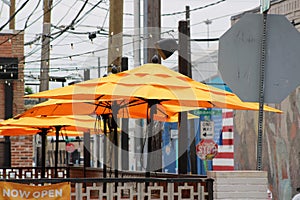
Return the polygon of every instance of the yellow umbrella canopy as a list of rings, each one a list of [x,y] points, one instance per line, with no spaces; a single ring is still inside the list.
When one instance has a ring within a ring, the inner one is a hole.
[[[41,131],[40,130],[35,128],[34,128],[19,126],[0,126],[0,135],[3,136],[19,136],[34,135]]]
[[[235,94],[197,82],[190,78],[179,73],[175,72],[160,64],[151,64],[153,63],[143,65],[134,69],[107,76],[102,78],[90,80],[70,86],[28,95],[25,97],[32,98],[50,98],[63,99],[100,100],[113,102],[122,99],[127,101],[127,106],[134,104],[138,101],[140,101],[152,104],[171,105],[205,108],[210,108],[214,107],[247,110],[256,110],[254,105],[242,102]]]
[[[111,106],[110,102],[104,101],[98,101],[76,100],[65,100],[52,99],[36,105],[15,117],[16,118],[30,117],[47,116],[52,116],[75,115],[85,115],[98,114],[96,115],[110,114],[112,113]],[[147,113],[147,105],[140,101],[136,101],[135,103],[128,107],[128,102],[119,99],[118,103],[119,107],[118,118],[139,118],[137,119],[146,118],[149,114],[149,110]],[[187,108],[183,108],[176,106],[171,106],[157,105],[157,111],[154,115],[154,120],[159,121],[173,122],[178,121],[177,117],[179,111],[187,110]],[[189,115],[189,118],[193,118],[196,116]],[[196,108],[188,108],[190,110]],[[96,106],[96,101],[98,103]]]
[[[37,117],[23,117],[16,119],[10,119],[0,122],[0,126],[7,125],[14,126],[18,126],[29,127],[39,129],[51,129],[54,127],[66,127],[67,130],[76,131],[87,131],[95,128],[95,123],[96,119],[87,115],[69,116],[53,116],[43,117],[45,116]]]
[[[98,105],[102,107],[108,107],[112,109],[115,116],[119,113],[120,108],[123,106],[128,108],[134,105],[144,105],[145,109],[136,109],[137,113],[145,112],[150,114],[145,116],[150,119],[149,133],[152,134],[152,123],[154,116],[158,111],[160,106],[164,106],[168,105],[177,106],[179,111],[183,106],[193,108],[210,108],[214,107],[234,109],[253,110],[253,105],[249,106],[241,101],[235,94],[211,87],[193,80],[188,77],[173,71],[162,65],[158,64],[146,64],[131,70],[122,72],[105,77],[84,82],[62,88],[57,89],[26,96],[30,98],[45,98],[64,99],[87,100],[99,100]],[[106,106],[101,106],[103,102],[110,105]],[[151,144],[149,136],[148,145],[148,149]],[[150,158],[147,163],[151,163]]]
[[[3,136],[24,136],[35,135],[41,132],[41,129],[28,127],[24,126],[17,126],[3,125],[5,126],[0,126],[0,135]],[[82,136],[84,132],[80,131],[75,131],[66,129],[62,129],[61,131],[60,129],[60,133],[66,136],[70,136],[73,137],[78,136]],[[56,131],[53,129],[49,129],[47,133],[47,136],[54,136],[56,135]],[[92,133],[94,132],[92,131],[91,131]]]
[[[42,146],[44,154],[42,158],[42,173],[41,175],[44,179],[45,175],[45,148],[46,144],[45,142],[45,138],[48,132],[55,129],[56,141],[55,168],[55,177],[57,177],[58,151],[58,145],[59,131],[63,128],[72,131],[83,131],[85,132],[95,128],[95,118],[85,115],[77,116],[54,116],[44,117],[46,116],[38,117],[23,117],[16,119],[10,119],[0,122],[0,126],[20,126],[29,128],[40,129],[41,134],[42,138]]]
[[[50,100],[37,104],[31,108],[28,109],[24,112],[16,116],[15,118],[27,117],[46,116],[52,116],[73,115],[91,115],[95,114],[96,106],[96,105],[95,101],[67,100],[62,100],[50,99]]]

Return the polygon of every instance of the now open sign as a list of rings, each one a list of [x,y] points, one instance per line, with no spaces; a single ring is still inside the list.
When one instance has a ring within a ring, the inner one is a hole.
[[[48,185],[44,186],[35,186],[10,182],[1,182],[0,185],[0,199],[7,200],[16,200],[29,199],[34,200],[38,199],[45,200],[69,200],[71,195],[71,188],[70,183],[65,182],[61,183]]]

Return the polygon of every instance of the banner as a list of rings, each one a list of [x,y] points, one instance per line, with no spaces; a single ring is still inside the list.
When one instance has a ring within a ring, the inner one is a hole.
[[[30,200],[37,200],[35,199],[44,200],[70,200],[71,194],[71,188],[70,183],[63,182],[63,183],[54,184],[43,186],[35,186],[10,182],[0,182],[0,199],[3,200],[25,200],[23,199]]]

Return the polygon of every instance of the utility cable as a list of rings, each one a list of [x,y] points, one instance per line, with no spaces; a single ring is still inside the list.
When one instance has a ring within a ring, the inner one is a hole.
[[[29,1],[30,0],[26,0],[28,1],[24,2],[20,8],[10,16],[9,20],[3,25],[0,27],[0,31],[2,31],[5,26],[11,22],[15,17],[18,12],[22,10]]]

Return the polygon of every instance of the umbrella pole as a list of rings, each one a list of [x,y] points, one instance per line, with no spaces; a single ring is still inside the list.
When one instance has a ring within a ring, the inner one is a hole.
[[[61,128],[61,126],[57,126],[55,127],[56,133],[56,139],[55,143],[56,142],[55,157],[55,178],[58,178],[58,157],[59,141],[59,132]]]
[[[107,178],[107,164],[106,166],[107,158],[106,160],[107,152],[107,123],[108,115],[106,114],[101,116],[103,117],[104,130],[103,128],[104,135],[103,140],[103,178]],[[106,182],[103,182],[103,193],[106,193]]]
[[[84,174],[84,178],[86,178],[86,167],[91,167],[91,163],[89,162],[91,162],[90,155],[91,157],[90,150],[90,132],[88,131],[89,132],[84,132],[84,165],[83,170]],[[79,159],[79,164],[80,162],[80,157]]]
[[[118,111],[119,109],[116,101],[114,101],[112,107],[112,120],[113,124],[112,124],[114,132],[113,136],[114,150],[114,177],[117,178],[118,178],[118,142],[117,121],[117,117]],[[118,183],[115,183],[115,191],[117,191],[117,187]]]
[[[46,164],[46,141],[47,129],[42,129],[42,132],[40,133],[42,141],[42,163],[41,174],[41,178],[45,178]]]
[[[178,124],[178,140],[179,144],[178,151],[179,156],[178,161],[178,173],[181,174],[187,174],[188,170],[187,168],[188,162],[188,150],[187,152],[188,146],[188,137],[186,133],[188,133],[187,120],[187,113],[186,111],[184,112],[180,112],[178,116],[179,117]]]
[[[149,178],[150,176],[150,172],[154,170],[152,166],[153,166],[153,163],[151,155],[152,149],[153,130],[153,126],[154,114],[156,111],[156,104],[150,100],[149,104],[150,108],[150,117],[148,133],[147,151],[148,149],[147,156],[147,161],[146,174],[146,178]]]

